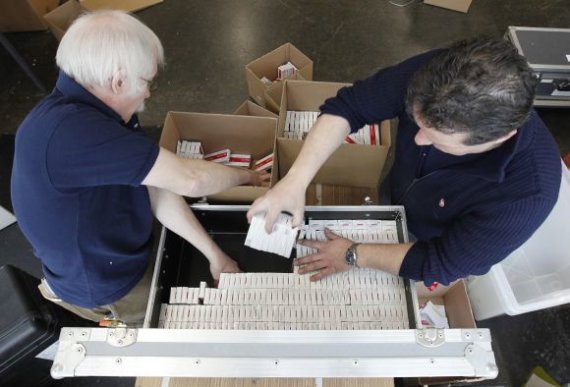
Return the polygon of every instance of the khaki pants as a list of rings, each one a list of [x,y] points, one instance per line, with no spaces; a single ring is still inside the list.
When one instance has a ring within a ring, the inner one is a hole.
[[[107,318],[116,319],[124,322],[130,326],[142,327],[148,300],[154,266],[154,260],[150,260],[146,272],[142,278],[133,289],[122,298],[111,304],[100,306],[92,309],[82,307],[67,303],[54,294],[43,277],[38,287],[43,297],[52,302],[60,306],[85,319],[98,322]]]

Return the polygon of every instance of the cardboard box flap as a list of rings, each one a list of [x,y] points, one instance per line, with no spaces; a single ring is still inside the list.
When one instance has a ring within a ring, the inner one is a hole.
[[[272,81],[276,80],[278,66],[290,61],[294,64],[297,69],[305,79],[312,80],[312,61],[298,49],[290,43],[287,43],[249,63],[246,67],[248,69],[258,78],[265,77]]]
[[[319,107],[323,104],[326,99],[336,96],[338,90],[344,87],[351,86],[351,84],[347,83],[321,82],[311,82],[299,80],[285,80],[286,95],[284,90],[281,98],[286,112],[286,110],[319,111]],[[285,100],[282,99],[286,96]]]
[[[286,81],[295,80],[305,80],[300,73],[296,73],[285,81],[276,81],[270,86],[266,89],[264,96],[266,104],[267,109],[277,114],[279,114],[281,104],[281,100],[284,86]]]
[[[76,0],[70,0],[52,11],[44,15],[44,18],[53,34],[59,42],[66,31],[76,18],[86,11]]]
[[[162,2],[164,0],[80,0],[82,6],[91,11],[106,9],[114,9],[123,10],[127,12],[134,12],[151,6]]]
[[[268,117],[276,119],[279,117],[276,114],[264,108],[249,100],[245,100],[233,113],[235,115],[256,116],[259,117]]]
[[[424,4],[426,4],[440,7],[460,12],[467,13],[471,4],[472,0],[424,0]]]
[[[342,144],[330,157],[315,176],[312,182],[316,183],[357,187],[377,187],[378,185],[380,174],[375,166],[382,165],[386,157],[388,151],[388,147],[377,147],[362,145],[354,145]],[[277,138],[277,149],[279,161],[279,176],[282,177],[288,172],[299,153],[304,143],[303,141]],[[370,168],[359,168],[356,174],[354,164],[349,161],[355,157],[359,158],[359,164],[370,165]]]

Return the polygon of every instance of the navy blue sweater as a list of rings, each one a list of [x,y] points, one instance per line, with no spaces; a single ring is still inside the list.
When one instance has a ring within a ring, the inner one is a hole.
[[[409,59],[397,65],[382,70],[365,80],[355,82],[353,86],[341,89],[335,97],[327,100],[321,108],[321,112],[344,117],[348,120],[353,132],[364,125],[398,117],[399,125],[395,148],[395,161],[390,174],[392,203],[405,206],[409,229],[418,239],[406,255],[400,269],[399,275],[429,284],[435,281],[446,284],[469,275],[481,275],[525,242],[544,221],[556,202],[561,180],[561,164],[558,146],[534,110],[528,120],[513,137],[499,147],[487,152],[462,156],[449,155],[429,146],[417,146],[413,140],[419,128],[405,112],[405,93],[414,73],[435,55],[433,51]]]

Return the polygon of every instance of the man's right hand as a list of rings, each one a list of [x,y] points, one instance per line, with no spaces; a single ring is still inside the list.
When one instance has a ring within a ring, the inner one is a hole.
[[[349,123],[344,117],[323,114],[312,127],[297,158],[283,179],[273,188],[253,203],[247,214],[248,221],[251,222],[252,217],[256,214],[265,212],[266,231],[270,233],[277,218],[281,212],[287,212],[293,215],[293,226],[299,226],[303,218],[304,210],[306,189],[318,171],[328,158],[342,143],[350,131]]]
[[[280,213],[285,212],[290,213],[293,217],[293,226],[299,226],[303,220],[305,201],[305,188],[290,182],[287,176],[265,194],[254,201],[247,214],[248,223],[256,213],[265,213],[265,228],[268,233],[271,233],[274,224]]]

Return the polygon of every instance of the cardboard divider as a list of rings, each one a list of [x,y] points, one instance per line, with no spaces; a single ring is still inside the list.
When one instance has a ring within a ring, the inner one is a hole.
[[[233,113],[235,115],[253,116],[262,117],[268,117],[277,119],[278,115],[260,106],[249,100],[245,100]]]
[[[287,43],[249,63],[245,67],[246,79],[248,87],[249,96],[257,103],[261,106],[267,107],[265,93],[270,86],[260,80],[264,77],[271,81],[275,81],[277,77],[277,67],[289,61],[293,63],[297,69],[297,73],[305,80],[313,80],[313,61],[291,43]]]
[[[254,161],[274,152],[276,124],[276,118],[215,114],[178,112],[168,112],[165,121],[160,140],[160,146],[175,153],[178,140],[182,139],[200,141],[205,153],[209,153],[228,148],[234,153],[244,153],[252,155]],[[250,203],[267,191],[267,187],[239,186],[208,197],[212,201]]]
[[[266,103],[266,108],[275,114],[279,114],[283,89],[286,82],[275,82],[270,86],[268,87],[264,94]],[[286,80],[305,80],[300,73],[296,73],[291,77]]]
[[[69,0],[52,11],[44,15],[44,19],[48,25],[50,30],[58,41],[61,41],[63,36],[74,20],[87,10],[76,0]]]

